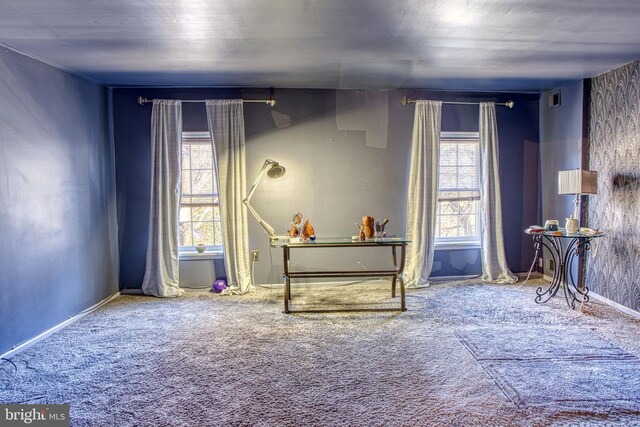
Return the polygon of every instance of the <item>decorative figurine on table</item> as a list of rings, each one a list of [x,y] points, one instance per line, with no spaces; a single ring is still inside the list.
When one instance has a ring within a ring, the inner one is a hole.
[[[375,232],[374,236],[377,238],[384,238],[387,236],[385,230],[384,232],[385,225],[390,221],[386,218],[384,218],[382,224],[378,222],[375,223]]]
[[[386,238],[386,232],[384,231],[385,225],[390,221],[386,218],[384,218],[382,224],[379,222],[374,222],[374,217],[370,216],[362,216],[362,224],[355,224],[359,231],[359,236],[353,236],[351,240],[359,240],[361,241],[373,238]]]
[[[289,233],[291,239],[294,239],[299,238],[300,234],[300,226],[302,222],[303,218],[301,213],[297,212],[293,217],[293,223]]]
[[[366,239],[371,239],[374,235],[374,217],[372,216],[363,216],[362,219],[362,227],[364,230],[365,235]]]
[[[313,227],[310,222],[310,219],[307,218],[303,224],[302,229],[302,233],[301,233],[303,240],[309,240],[314,241],[316,237],[315,236],[315,231]]]
[[[290,230],[289,235],[292,240],[298,239],[302,239],[302,241],[310,240],[311,241],[315,241],[316,237],[315,235],[315,231],[308,218],[303,222],[303,218],[302,214],[298,212],[294,215],[293,220],[293,224]]]

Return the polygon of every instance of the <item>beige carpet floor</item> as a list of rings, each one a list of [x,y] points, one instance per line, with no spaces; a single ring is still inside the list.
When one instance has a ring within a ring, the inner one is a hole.
[[[449,426],[640,425],[640,321],[594,301],[585,305],[581,311],[570,310],[559,296],[543,306],[534,303],[536,283],[519,288],[515,285],[489,285],[467,280],[407,291],[408,312],[282,314],[282,288],[260,289],[253,295],[224,297],[206,292],[188,292],[184,297],[167,300],[141,296],[123,296],[0,364],[0,403],[70,403],[72,426]],[[390,299],[388,282],[376,281],[363,284],[294,288],[294,309],[387,306],[395,306],[399,301]]]

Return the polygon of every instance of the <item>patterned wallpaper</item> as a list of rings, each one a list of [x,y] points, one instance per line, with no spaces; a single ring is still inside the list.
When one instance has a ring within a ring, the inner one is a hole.
[[[602,229],[608,234],[600,241],[596,259],[590,259],[587,271],[587,283],[594,292],[640,312],[640,61],[636,61],[592,79],[589,132],[589,168],[598,172],[598,195],[589,197],[589,225],[594,228]]]

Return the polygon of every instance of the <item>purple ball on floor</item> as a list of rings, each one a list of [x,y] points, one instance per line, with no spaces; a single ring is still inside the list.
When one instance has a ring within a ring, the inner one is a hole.
[[[227,285],[225,280],[217,280],[213,283],[212,287],[213,288],[211,289],[217,293],[223,292],[222,291],[227,288]]]

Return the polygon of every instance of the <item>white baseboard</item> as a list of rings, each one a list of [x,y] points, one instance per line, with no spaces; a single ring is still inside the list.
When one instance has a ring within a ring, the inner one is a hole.
[[[368,279],[359,280],[343,281],[334,281],[330,282],[326,281],[322,282],[292,282],[292,287],[306,287],[329,286],[345,286],[345,285],[358,283],[379,280],[381,280],[376,278],[370,278]],[[264,288],[269,288],[278,289],[284,287],[284,283],[275,283],[271,284],[268,283],[264,284],[256,284],[257,287]]]
[[[543,277],[543,274],[539,272],[535,271],[530,273],[530,279],[538,279]],[[520,272],[518,273],[514,273],[520,278],[526,278],[529,273],[530,272]]]
[[[313,286],[318,286],[347,285],[351,283],[356,283],[380,280],[386,280],[390,282],[391,278],[372,278],[366,279],[345,281],[319,282],[295,282],[291,285],[296,287]],[[470,279],[480,277],[477,275],[461,275],[457,276],[446,276],[430,277],[429,280],[434,282],[445,281],[450,281]],[[270,284],[256,284],[256,286],[264,288],[269,288],[271,287],[275,289],[284,287],[283,283],[278,283]]]
[[[433,276],[429,277],[429,281],[435,282],[444,281],[453,281],[470,279],[474,278],[478,278],[481,276],[479,275],[476,274],[472,275],[463,275],[441,276]]]
[[[9,358],[18,353],[33,345],[44,338],[91,313],[97,309],[120,296],[121,292],[117,290],[117,292],[77,314],[34,337],[20,344],[13,347],[8,351],[1,355],[0,358]]]
[[[120,292],[123,295],[142,295],[144,294],[141,288],[129,288],[131,289],[124,288],[126,289],[121,289]]]
[[[637,311],[616,302],[600,295],[590,290],[588,294],[589,297],[612,307],[623,313],[636,318],[640,318],[640,312]],[[551,276],[545,275],[542,277],[547,281],[551,282],[553,279]]]
[[[632,317],[636,318],[640,318],[640,312],[637,311],[604,297],[589,290],[588,296],[593,299],[615,308],[620,311]]]

